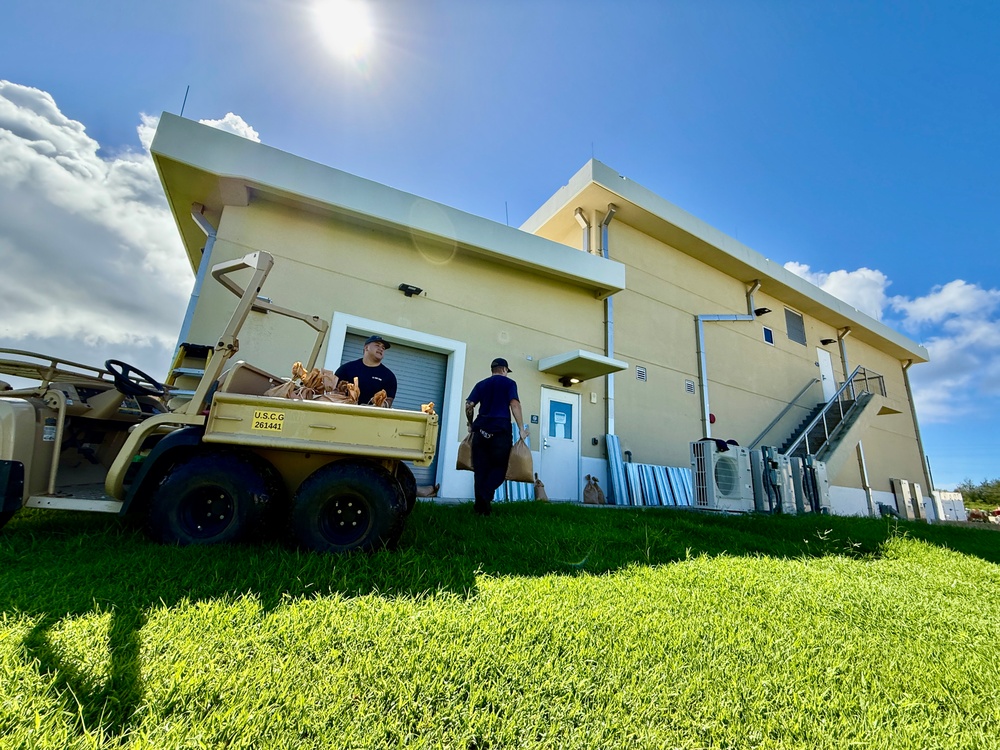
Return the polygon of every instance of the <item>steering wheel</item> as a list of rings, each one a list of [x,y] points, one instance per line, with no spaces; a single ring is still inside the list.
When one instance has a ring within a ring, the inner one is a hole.
[[[165,387],[146,373],[133,366],[118,360],[110,359],[105,362],[105,367],[113,376],[116,389],[121,393],[127,396],[140,397],[138,396],[162,397],[165,393]],[[134,381],[129,377],[133,374],[139,377],[140,382]]]

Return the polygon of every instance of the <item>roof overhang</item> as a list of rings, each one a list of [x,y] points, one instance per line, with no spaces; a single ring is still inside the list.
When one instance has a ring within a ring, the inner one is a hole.
[[[150,150],[193,269],[197,269],[206,235],[191,218],[192,205],[201,204],[203,214],[216,228],[225,205],[245,206],[257,200],[274,201],[308,211],[410,237],[422,243],[438,243],[472,255],[592,291],[600,299],[625,289],[625,265],[586,253],[542,237],[415,196],[166,112],[162,114]]]
[[[577,227],[574,211],[577,207],[604,212],[610,202],[617,207],[615,221],[624,223],[739,280],[749,283],[759,279],[762,283],[761,291],[791,307],[838,330],[850,326],[853,337],[903,360],[928,361],[928,354],[925,348],[859,310],[819,288],[638,184],[622,176],[599,161],[591,160],[581,169],[521,226],[522,230],[548,237],[566,237]]]
[[[564,379],[573,379],[580,382],[627,369],[629,364],[618,360],[583,350],[574,350],[541,359],[538,363],[539,372],[547,373]]]

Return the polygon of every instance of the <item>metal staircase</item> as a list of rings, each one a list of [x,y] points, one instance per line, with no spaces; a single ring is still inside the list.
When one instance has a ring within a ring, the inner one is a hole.
[[[851,449],[858,441],[846,439],[853,433],[857,434],[862,415],[869,413],[868,407],[874,402],[881,404],[886,394],[883,377],[858,366],[827,403],[818,405],[803,421],[779,450],[782,455],[802,457],[811,456],[828,464],[840,446],[850,444]]]

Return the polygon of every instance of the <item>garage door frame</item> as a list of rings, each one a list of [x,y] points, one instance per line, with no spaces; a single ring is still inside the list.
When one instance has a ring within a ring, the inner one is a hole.
[[[465,417],[463,388],[466,357],[466,343],[346,313],[334,312],[329,333],[324,368],[334,370],[338,368],[342,359],[345,339],[348,333],[362,335],[379,334],[391,341],[397,341],[411,347],[441,353],[447,356],[445,379],[445,404],[436,410],[441,416],[437,472],[436,483],[445,484],[448,466],[456,466],[458,442],[455,438]]]

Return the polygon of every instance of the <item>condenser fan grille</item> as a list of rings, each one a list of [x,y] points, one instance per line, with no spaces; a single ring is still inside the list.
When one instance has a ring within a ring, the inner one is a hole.
[[[718,492],[727,497],[733,496],[737,493],[739,486],[739,478],[738,465],[736,460],[729,456],[719,456],[716,460],[714,471],[715,482]]]

